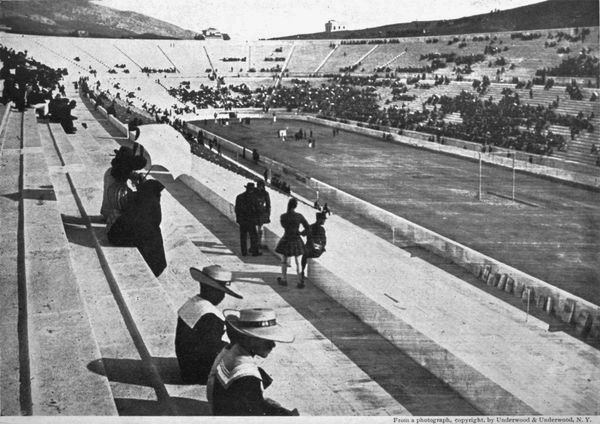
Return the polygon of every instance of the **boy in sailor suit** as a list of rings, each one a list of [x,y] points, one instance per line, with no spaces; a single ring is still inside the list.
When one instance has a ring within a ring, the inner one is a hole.
[[[275,346],[275,341],[290,343],[295,338],[276,322],[275,312],[271,309],[256,308],[237,311],[225,311],[227,328],[228,333],[231,343],[224,348],[218,356],[213,365],[208,378],[207,387],[207,397],[212,415],[235,415],[242,416],[257,415],[284,416],[299,415],[297,409],[289,410],[272,400],[263,397],[263,391],[272,383],[272,379],[262,368],[258,367],[255,361],[254,356],[266,358]]]
[[[232,278],[231,272],[225,270],[218,265],[211,265],[199,270],[195,268],[190,268],[190,273],[200,284],[200,294],[191,298],[179,309],[175,341],[175,349],[183,382],[205,384],[208,374],[217,355],[226,344],[222,339],[225,329],[225,323],[221,311],[216,307],[224,298],[226,294],[242,299],[241,295],[237,294],[228,287]]]

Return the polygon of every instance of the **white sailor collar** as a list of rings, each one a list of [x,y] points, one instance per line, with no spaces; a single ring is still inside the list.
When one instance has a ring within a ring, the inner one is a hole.
[[[224,321],[223,313],[213,304],[199,295],[195,295],[189,299],[178,311],[178,316],[192,329],[196,324],[204,315],[212,313],[220,319]]]
[[[216,377],[224,388],[228,389],[231,384],[236,380],[245,377],[255,377],[262,381],[262,376],[258,367],[254,359],[248,351],[236,343],[229,349],[225,351],[216,367]]]

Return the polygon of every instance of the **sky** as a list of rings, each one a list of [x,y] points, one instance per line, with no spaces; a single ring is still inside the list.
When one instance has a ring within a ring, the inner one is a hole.
[[[494,9],[504,10],[538,2],[543,0],[142,0],[95,0],[95,3],[121,10],[130,10],[172,23],[184,28],[198,32],[209,27],[214,27],[223,32],[227,33],[235,40],[252,40],[281,36],[324,31],[324,23],[331,19],[345,24],[348,29],[359,29],[397,23],[456,18],[475,14],[486,13]]]

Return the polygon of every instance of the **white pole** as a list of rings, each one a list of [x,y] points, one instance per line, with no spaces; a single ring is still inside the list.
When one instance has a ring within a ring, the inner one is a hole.
[[[392,227],[392,243],[395,244],[395,229],[396,228]]]
[[[528,321],[528,317],[530,309],[530,304],[531,292],[531,288],[527,288],[527,305],[526,318],[526,322]]]
[[[479,175],[478,194],[478,200],[481,200],[482,190],[482,155],[480,151],[479,156]]]
[[[512,199],[514,202],[515,198],[515,189],[516,183],[515,178],[516,180],[515,163],[515,154],[513,154],[513,162],[512,189]]]

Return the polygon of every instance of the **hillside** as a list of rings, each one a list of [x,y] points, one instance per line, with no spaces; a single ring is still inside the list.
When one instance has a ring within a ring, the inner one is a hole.
[[[542,29],[599,26],[599,2],[595,0],[548,0],[543,2],[507,10],[450,20],[428,21],[417,21],[356,30],[348,30],[329,33],[323,32],[308,34],[302,34],[275,38],[280,40],[291,39],[343,39],[366,38],[382,38],[443,35],[494,32],[534,30]]]
[[[101,37],[164,38],[173,38],[190,39],[195,37],[195,32],[181,28],[175,25],[134,12],[120,11],[92,3],[90,0],[32,0],[28,1],[0,1],[0,23],[12,28],[12,32],[45,35],[68,35],[76,31],[86,31],[89,36]]]

